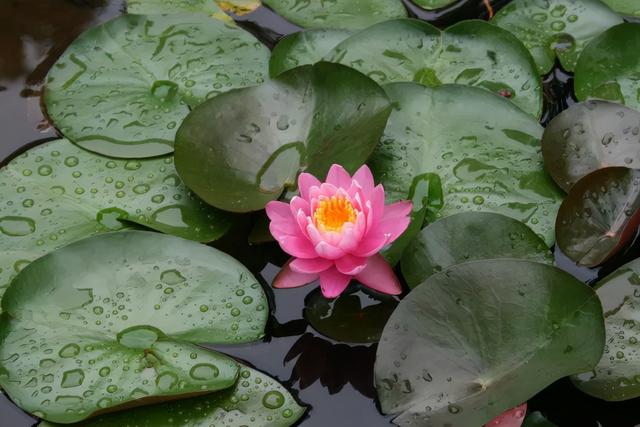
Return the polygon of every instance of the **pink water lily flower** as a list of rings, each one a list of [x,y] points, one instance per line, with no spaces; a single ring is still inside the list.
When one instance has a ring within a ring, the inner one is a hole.
[[[352,177],[342,166],[333,164],[324,183],[307,173],[302,173],[298,179],[299,197],[295,197],[288,203],[273,201],[267,204],[266,212],[271,221],[270,230],[282,249],[293,257],[283,268],[272,285],[277,288],[289,288],[301,286],[312,282],[319,278],[323,295],[328,298],[334,298],[341,294],[353,278],[370,288],[383,293],[396,295],[401,293],[401,286],[393,270],[379,253],[382,248],[394,241],[405,231],[409,224],[412,205],[408,200],[385,205],[384,188],[380,185],[375,186],[373,177],[368,167],[363,165]]]

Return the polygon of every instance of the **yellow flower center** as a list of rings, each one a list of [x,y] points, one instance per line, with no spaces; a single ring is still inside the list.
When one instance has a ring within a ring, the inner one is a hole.
[[[348,222],[353,223],[356,219],[356,211],[350,201],[344,197],[340,196],[333,196],[330,198],[319,201],[318,205],[314,213],[314,219],[317,226],[324,231],[332,231],[336,232],[341,230],[344,224]]]

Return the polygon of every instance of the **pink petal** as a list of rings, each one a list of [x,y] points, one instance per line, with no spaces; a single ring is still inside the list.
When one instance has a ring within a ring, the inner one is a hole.
[[[301,210],[306,216],[310,215],[310,206],[308,201],[298,196],[294,196],[290,202],[290,212],[295,218]]]
[[[351,255],[347,255],[335,260],[335,265],[338,271],[344,274],[353,276],[359,273],[364,270],[367,264],[367,258],[356,257]]]
[[[300,194],[303,199],[309,200],[310,189],[315,186],[318,187],[321,185],[320,181],[312,175],[308,173],[301,173],[298,178],[298,187]]]
[[[315,251],[318,256],[331,260],[335,260],[345,255],[345,251],[340,248],[332,245],[326,241],[322,241],[315,246]]]
[[[302,237],[290,236],[286,235],[276,237],[283,251],[295,257],[302,258],[316,258],[318,255],[315,250],[312,244],[306,239]]]
[[[403,291],[400,283],[393,270],[382,256],[378,254],[368,258],[366,268],[354,277],[367,287],[386,294],[397,295]]]
[[[408,216],[411,212],[412,208],[412,202],[406,200],[393,203],[384,207],[384,211],[383,220],[394,218],[400,218]]]
[[[370,233],[372,234],[367,234],[365,238],[361,240],[357,247],[353,250],[350,251],[350,254],[362,257],[369,257],[378,253],[387,243],[388,237],[383,234],[379,233]]]
[[[295,259],[290,262],[290,269],[298,273],[315,274],[319,273],[333,266],[333,261],[325,259],[320,257],[312,259],[303,259],[299,258]]]
[[[288,288],[299,287],[310,283],[314,281],[318,278],[318,274],[308,274],[295,272],[291,269],[290,265],[293,260],[289,260],[283,267],[274,280],[272,284],[274,288]]]
[[[331,184],[339,188],[349,189],[352,183],[352,180],[349,174],[342,166],[337,164],[333,164],[330,169],[328,173],[326,178],[326,182]]]
[[[320,284],[323,295],[327,298],[334,298],[340,295],[345,290],[352,277],[341,273],[334,267],[320,273]]]
[[[265,211],[267,215],[271,221],[290,221],[293,219],[289,205],[289,204],[282,202],[276,201],[272,201],[266,204]]]
[[[352,180],[357,181],[362,188],[362,191],[367,199],[373,190],[375,184],[374,183],[373,175],[367,165],[363,165],[354,174]]]
[[[376,223],[382,219],[385,211],[384,198],[384,189],[381,185],[377,185],[373,190],[370,195],[369,202],[371,202],[366,205],[369,207],[368,212],[369,219],[368,224],[371,225],[367,228],[368,232],[371,230],[371,227],[375,227]]]
[[[309,238],[307,231],[307,226],[309,222],[310,224],[310,218],[301,210],[299,210],[296,216],[296,218],[297,224],[301,232],[304,237]]]
[[[520,427],[524,420],[527,408],[527,404],[526,403],[505,412],[491,421],[484,426],[486,427]]]
[[[388,244],[394,241],[406,230],[410,223],[410,217],[406,216],[408,217],[386,219],[379,222],[373,226],[373,230],[371,232],[377,235],[383,235],[387,237],[387,244]]]
[[[269,229],[274,238],[278,239],[282,237],[291,235],[300,237],[301,232],[296,222],[288,221],[272,221],[269,225]]]

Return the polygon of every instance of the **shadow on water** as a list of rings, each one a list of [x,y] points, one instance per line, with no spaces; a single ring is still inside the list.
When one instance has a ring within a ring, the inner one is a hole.
[[[314,286],[289,290],[272,290],[269,285],[287,257],[273,243],[251,246],[246,243],[252,217],[244,215],[238,223],[235,231],[213,245],[239,259],[259,278],[268,294],[272,311],[265,340],[254,344],[215,347],[268,373],[286,385],[309,410],[299,424],[304,427],[323,426],[390,426],[390,419],[380,414],[373,385],[373,372],[376,344],[347,344],[334,341],[321,335],[304,319],[303,310]],[[41,89],[47,71],[69,44],[84,30],[121,14],[125,7],[122,0],[4,0],[0,9],[0,125],[4,135],[0,143],[0,160],[7,158],[14,152],[55,137],[56,131],[45,119],[40,106]],[[561,427],[631,427],[639,424],[638,399],[619,403],[607,403],[581,393],[565,379],[557,382],[530,401],[530,408],[542,412]],[[489,12],[482,0],[460,0],[444,10],[433,12],[422,11],[408,0],[403,0],[411,15],[443,28],[463,19],[487,19]],[[253,13],[237,19],[240,25],[254,34],[270,47],[281,37],[299,29],[263,6]],[[544,79],[545,106],[544,125],[575,101],[572,91],[572,76],[557,68]],[[627,261],[640,256],[640,244],[636,243],[629,251],[598,270],[578,268],[560,253],[555,253],[558,265],[585,282],[591,283]],[[0,425],[10,427],[30,427],[37,421],[12,404],[5,395],[0,394]],[[495,12],[509,0],[491,0]]]

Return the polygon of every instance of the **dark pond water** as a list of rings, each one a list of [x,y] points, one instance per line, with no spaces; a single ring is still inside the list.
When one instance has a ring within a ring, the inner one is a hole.
[[[291,290],[272,291],[268,285],[286,258],[273,244],[253,246],[246,244],[251,218],[246,217],[238,225],[232,234],[215,245],[233,255],[250,268],[263,282],[271,300],[272,312],[267,337],[263,342],[248,345],[217,348],[247,362],[275,377],[289,388],[299,400],[309,408],[299,425],[305,427],[390,426],[390,420],[380,414],[376,400],[372,374],[376,348],[375,344],[353,345],[336,342],[319,334],[304,320],[303,307],[314,287]],[[0,159],[9,158],[17,150],[56,137],[56,132],[43,116],[40,106],[40,89],[47,71],[72,40],[84,30],[122,13],[124,6],[122,0],[2,0],[0,9]],[[542,411],[550,420],[562,427],[623,427],[640,426],[640,399],[619,403],[606,403],[583,394],[573,388],[568,380],[560,380],[530,401],[530,409]],[[487,18],[488,12],[481,0],[462,0],[443,11],[435,13],[421,11],[406,0],[407,8],[416,16],[443,28],[462,19]],[[298,29],[265,8],[239,19],[243,26],[271,46],[283,35]],[[546,113],[543,119],[544,124],[574,101],[571,89],[571,77],[558,69],[545,78]],[[636,245],[625,254],[597,271],[575,268],[560,254],[556,254],[558,264],[585,282],[593,282],[598,276],[611,271],[626,261],[640,256],[640,245]],[[0,394],[0,427],[29,427],[38,422],[12,404],[4,395]],[[362,308],[377,302],[358,292]],[[492,0],[493,9],[497,10],[509,1]]]

